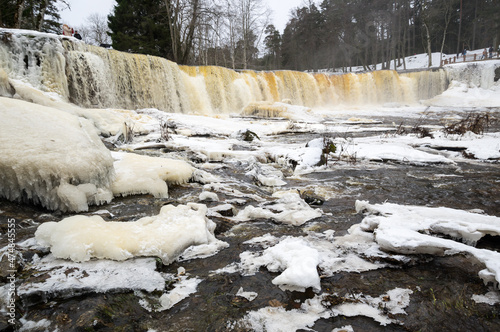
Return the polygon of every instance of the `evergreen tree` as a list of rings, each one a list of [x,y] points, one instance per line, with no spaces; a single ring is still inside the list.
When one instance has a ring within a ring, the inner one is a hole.
[[[279,62],[281,55],[281,42],[282,40],[281,35],[273,24],[267,26],[265,30],[266,36],[264,42],[266,49],[266,54],[264,58],[264,64],[267,69],[280,69]]]
[[[59,9],[56,5],[59,3],[67,5],[67,1],[63,0],[50,0],[38,1],[16,0],[0,0],[0,27],[11,28],[18,28],[53,33],[61,33]]]
[[[114,12],[108,16],[108,24],[112,41],[113,48],[117,50],[129,52],[153,55],[172,59],[172,50],[168,26],[165,4],[163,0],[118,0],[114,8]]]

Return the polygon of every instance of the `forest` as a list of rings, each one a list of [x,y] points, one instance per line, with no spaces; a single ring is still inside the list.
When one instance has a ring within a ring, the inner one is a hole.
[[[263,0],[117,0],[113,11],[107,16],[99,12],[89,17],[87,26],[78,27],[85,32],[85,42],[98,45],[109,42],[115,50],[159,56],[183,65],[216,65],[234,69],[275,70],[283,69],[316,71],[326,69],[347,71],[353,66],[362,66],[366,70],[373,70],[372,64],[383,63],[383,67],[389,67],[390,61],[395,61],[396,67],[405,68],[404,58],[412,54],[438,52],[449,54],[459,54],[464,48],[470,50],[492,46],[496,49],[500,41],[500,0],[337,0],[303,1],[303,5],[292,10],[283,33],[273,25],[271,12]],[[65,0],[0,0],[0,27],[30,29],[47,32],[60,33],[61,25],[58,10],[70,4]]]

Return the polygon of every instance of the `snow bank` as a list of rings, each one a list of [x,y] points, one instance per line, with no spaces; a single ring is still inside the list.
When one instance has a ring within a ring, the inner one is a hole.
[[[72,211],[87,211],[88,205],[106,203],[111,201],[110,181],[113,174],[113,160],[110,153],[101,142],[93,126],[86,120],[55,109],[18,100],[0,97],[0,139],[2,143],[0,147],[0,195],[12,201],[29,201],[51,210]]]
[[[365,201],[356,201],[356,211],[367,214],[360,225],[355,225],[349,230],[354,232],[357,227],[366,232],[373,232],[375,240],[382,250],[406,254],[417,254],[448,255],[464,252],[471,254],[486,265],[486,269],[481,271],[479,275],[485,282],[495,282],[497,287],[500,281],[500,253],[485,249],[477,249],[472,246],[485,235],[500,236],[500,217],[484,215],[442,207],[435,208],[412,206],[402,206],[390,203],[371,205]],[[437,237],[431,234],[444,235],[453,239]],[[463,240],[466,244],[458,242],[451,239]]]
[[[116,172],[116,177],[112,185],[112,191],[115,196],[121,195],[123,196],[137,194],[151,194],[155,196],[164,198],[168,197],[168,188],[167,184],[178,184],[185,183],[193,176],[193,168],[187,163],[183,161],[157,157],[153,157],[129,153],[117,152],[113,152],[113,156],[116,160],[114,164]]]
[[[75,216],[66,218],[59,222],[48,222],[39,226],[35,234],[37,240],[42,246],[51,246],[51,251],[55,257],[69,259],[79,262],[89,260],[93,257],[103,259],[124,260],[139,256],[156,256],[162,259],[164,264],[169,264],[179,256],[188,246],[219,242],[214,235],[215,223],[206,218],[207,206],[199,204],[190,203],[186,205],[175,206],[171,205],[163,206],[160,212],[157,216],[142,218],[134,222],[106,222],[99,216]]]
[[[290,192],[277,192],[272,195],[278,198],[275,202],[265,203],[258,207],[252,206],[248,206],[243,210],[238,213],[235,219],[239,221],[246,221],[259,218],[270,219],[295,226],[300,226],[308,221],[321,216],[323,212],[319,209],[313,209],[300,197],[298,193]]]

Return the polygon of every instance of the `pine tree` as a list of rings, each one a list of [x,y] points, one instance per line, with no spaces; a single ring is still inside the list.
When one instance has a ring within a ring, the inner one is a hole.
[[[117,50],[129,52],[153,55],[172,59],[172,50],[165,5],[164,0],[117,0],[112,14],[108,16],[108,22],[113,48]]]
[[[57,3],[66,4],[66,1],[60,0],[26,1],[28,0],[0,0],[0,27],[26,29],[52,33],[60,33],[61,28],[59,10]]]

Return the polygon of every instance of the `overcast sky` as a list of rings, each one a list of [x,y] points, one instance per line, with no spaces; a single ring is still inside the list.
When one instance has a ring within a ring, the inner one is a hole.
[[[90,14],[95,13],[106,15],[110,13],[115,3],[115,0],[69,0],[71,10],[66,9],[61,12],[62,22],[72,27],[76,27],[84,25],[86,19]],[[272,21],[276,28],[282,32],[289,18],[290,9],[300,6],[306,1],[302,0],[268,0],[267,3],[273,12],[273,17]]]

